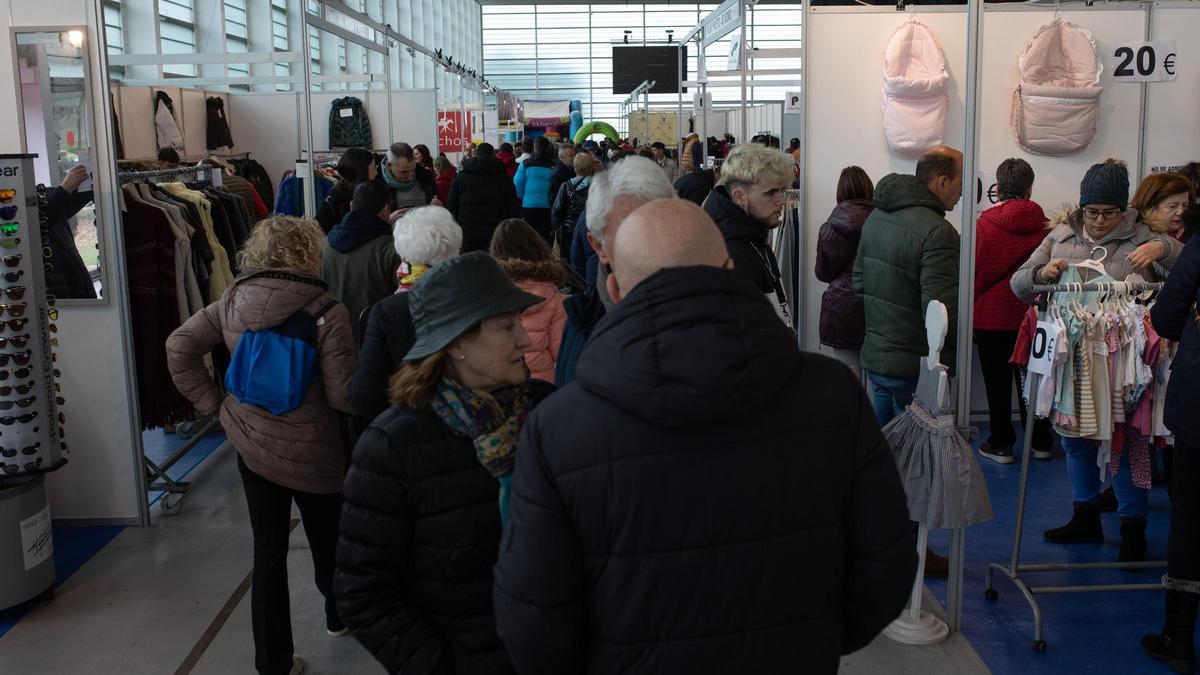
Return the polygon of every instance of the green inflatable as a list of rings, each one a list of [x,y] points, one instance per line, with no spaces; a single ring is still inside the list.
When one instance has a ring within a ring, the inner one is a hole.
[[[590,136],[594,134],[599,133],[616,143],[620,143],[620,138],[617,132],[612,126],[605,122],[601,121],[591,121],[583,124],[573,138],[574,144],[581,144]]]

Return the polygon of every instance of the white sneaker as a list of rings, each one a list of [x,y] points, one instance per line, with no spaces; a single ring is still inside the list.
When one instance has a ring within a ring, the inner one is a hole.
[[[1053,454],[1052,450],[1043,450],[1033,449],[1032,453],[1034,458],[1038,460],[1048,460],[1053,458]]]
[[[306,665],[303,659],[298,656],[293,656],[292,666],[289,672],[289,675],[304,675]]]

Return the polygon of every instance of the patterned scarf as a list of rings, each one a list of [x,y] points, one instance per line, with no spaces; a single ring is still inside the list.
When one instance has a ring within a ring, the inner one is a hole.
[[[533,406],[531,390],[527,384],[505,387],[493,393],[467,388],[451,378],[444,376],[431,403],[433,410],[450,429],[473,439],[478,461],[500,482],[499,500],[502,527],[507,524],[509,487],[514,466],[517,443],[521,429]]]
[[[402,262],[398,268],[396,274],[398,282],[398,287],[395,293],[408,292],[421,276],[425,274],[431,267],[417,263]]]

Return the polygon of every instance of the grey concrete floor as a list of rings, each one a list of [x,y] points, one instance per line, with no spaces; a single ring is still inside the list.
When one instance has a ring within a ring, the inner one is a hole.
[[[33,611],[0,640],[0,673],[7,675],[43,674],[134,675],[166,673],[208,675],[254,672],[248,593],[236,598],[251,568],[251,534],[232,448],[224,445],[188,478],[194,482],[180,515],[167,516],[155,511],[152,528],[127,528],[59,588],[53,600]],[[321,597],[313,582],[312,564],[302,527],[293,529],[289,565],[293,630],[297,653],[306,660],[309,673],[376,675],[385,672],[352,637],[332,638],[325,634]],[[956,634],[940,645],[913,648],[881,637],[866,649],[843,658],[841,674],[967,674],[988,672],[966,640]]]

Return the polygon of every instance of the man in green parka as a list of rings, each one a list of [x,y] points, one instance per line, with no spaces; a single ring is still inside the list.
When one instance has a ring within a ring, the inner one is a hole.
[[[864,224],[853,274],[854,291],[864,299],[866,335],[861,354],[862,366],[872,384],[873,404],[881,426],[885,425],[911,402],[917,383],[921,358],[928,350],[924,320],[927,304],[937,299],[947,307],[950,323],[941,361],[953,371],[956,357],[960,236],[944,216],[958,203],[962,189],[963,155],[949,147],[935,147],[917,162],[916,175],[890,174],[879,181],[874,194],[875,209]]]

